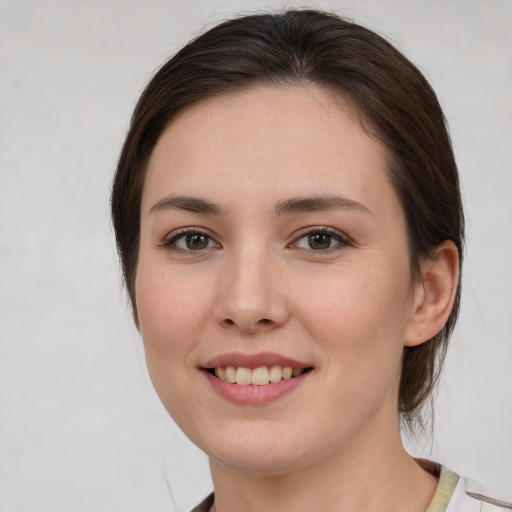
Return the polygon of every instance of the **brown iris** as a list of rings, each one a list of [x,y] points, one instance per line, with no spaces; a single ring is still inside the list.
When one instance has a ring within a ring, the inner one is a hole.
[[[330,247],[332,236],[326,233],[314,233],[308,236],[308,242],[309,246],[313,249],[325,249]]]
[[[209,242],[209,238],[206,235],[198,233],[193,233],[187,235],[185,240],[187,248],[191,250],[199,250],[207,248]]]

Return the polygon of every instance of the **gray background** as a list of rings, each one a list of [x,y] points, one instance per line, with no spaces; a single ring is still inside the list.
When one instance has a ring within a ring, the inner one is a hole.
[[[461,320],[453,340],[437,402],[434,440],[423,440],[410,448],[485,484],[488,489],[512,500],[512,342],[509,325],[512,314],[512,121],[512,2],[508,0],[380,0],[299,2],[190,0],[184,1],[125,1],[3,0],[0,9],[0,511],[186,511],[210,489],[206,458],[182,436],[158,402],[146,373],[140,339],[132,324],[120,281],[108,211],[109,185],[133,106],[145,83],[163,60],[196,33],[233,13],[278,6],[314,5],[338,11],[386,35],[424,71],[438,93],[451,126],[468,216],[468,246]]]

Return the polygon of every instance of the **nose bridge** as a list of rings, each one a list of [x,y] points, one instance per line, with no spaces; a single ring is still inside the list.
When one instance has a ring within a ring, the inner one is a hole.
[[[217,314],[218,320],[223,326],[237,325],[243,332],[253,332],[282,325],[288,317],[288,304],[281,281],[282,270],[281,263],[268,246],[249,241],[236,245],[226,259],[223,280],[221,287]]]

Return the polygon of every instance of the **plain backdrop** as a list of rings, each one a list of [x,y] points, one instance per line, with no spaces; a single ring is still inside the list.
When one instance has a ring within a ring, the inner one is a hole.
[[[159,403],[146,372],[140,339],[132,323],[120,279],[108,209],[109,189],[118,154],[137,97],[158,66],[192,36],[235,13],[304,5],[332,10],[373,28],[396,44],[423,71],[436,89],[450,124],[467,209],[468,231],[462,311],[459,325],[453,339],[437,401],[433,440],[425,437],[410,447],[416,455],[427,456],[483,483],[490,491],[512,500],[512,292],[512,0],[379,0],[296,2],[262,1],[179,0],[2,0],[0,12],[0,512],[82,512],[187,511],[211,489],[206,457],[182,435]]]

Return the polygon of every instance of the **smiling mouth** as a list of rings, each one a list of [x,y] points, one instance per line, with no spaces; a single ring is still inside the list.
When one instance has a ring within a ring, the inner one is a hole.
[[[231,366],[210,368],[205,370],[223,381],[233,384],[245,386],[261,386],[295,378],[313,369],[312,367],[304,368],[294,368],[290,366],[284,366],[275,365],[271,366],[261,366],[253,369],[245,367],[239,367]]]

